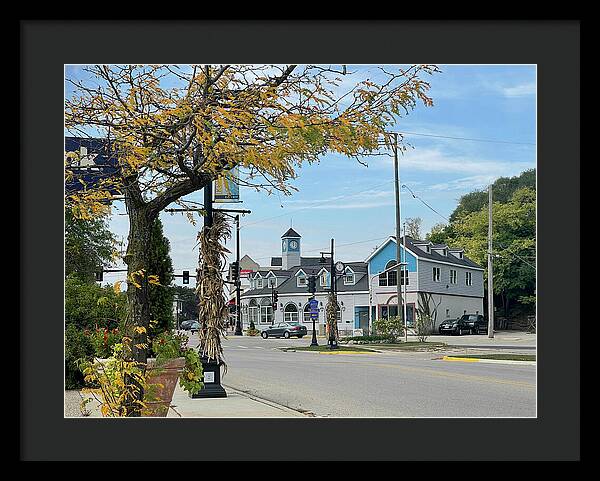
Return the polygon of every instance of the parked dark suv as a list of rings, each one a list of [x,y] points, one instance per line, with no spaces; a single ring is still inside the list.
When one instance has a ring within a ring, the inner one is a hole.
[[[461,317],[456,319],[448,319],[441,323],[438,329],[440,335],[449,334],[459,335],[470,332],[470,328]]]
[[[487,334],[488,330],[488,324],[483,315],[479,314],[464,314],[460,319],[468,326],[472,334]]]
[[[281,337],[288,338],[294,336],[301,338],[307,334],[307,328],[299,323],[291,322],[282,323],[276,324],[262,331],[261,335],[265,340],[269,337]]]

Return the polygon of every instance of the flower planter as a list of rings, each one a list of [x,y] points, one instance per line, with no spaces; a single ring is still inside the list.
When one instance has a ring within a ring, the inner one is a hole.
[[[170,359],[157,366],[155,358],[150,358],[147,363],[148,385],[148,389],[146,390],[144,402],[146,406],[142,411],[142,416],[149,417],[166,417],[170,406],[176,385],[183,370],[185,365],[185,357]]]

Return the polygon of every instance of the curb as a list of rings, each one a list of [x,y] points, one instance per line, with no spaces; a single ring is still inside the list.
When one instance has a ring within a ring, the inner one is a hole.
[[[525,365],[535,365],[538,363],[535,361],[530,361],[508,360],[491,359],[477,358],[473,358],[455,357],[445,356],[441,359],[444,361],[467,362],[476,362],[485,363],[502,364]]]
[[[292,412],[301,416],[310,417],[314,417],[314,414],[308,411],[302,411],[271,401],[264,399],[222,383],[222,384],[228,390],[241,396],[252,400],[256,402],[259,402],[285,412]]]

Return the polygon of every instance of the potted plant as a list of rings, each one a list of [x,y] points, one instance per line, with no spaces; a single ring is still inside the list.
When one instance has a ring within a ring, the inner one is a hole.
[[[181,387],[192,395],[197,393],[203,387],[202,378],[202,366],[197,351],[192,348],[187,347],[188,337],[184,334],[174,334],[168,331],[160,334],[153,340],[152,347],[156,357],[148,359],[146,370],[146,386],[144,400],[145,406],[142,410],[142,416],[163,417],[167,414],[178,379]]]
[[[187,336],[183,334],[174,334],[166,332],[156,337],[152,343],[155,358],[150,358],[145,366],[130,360],[130,337],[124,337],[122,342],[114,344],[112,355],[105,359],[95,359],[91,361],[83,361],[81,366],[85,376],[85,381],[95,388],[88,391],[100,402],[102,415],[106,417],[120,417],[129,415],[134,409],[140,410],[142,416],[153,417],[163,417],[167,415],[177,381],[184,390],[194,394],[202,389],[202,367],[198,353],[195,349],[187,347]],[[142,389],[144,393],[144,401],[138,401],[136,396]]]

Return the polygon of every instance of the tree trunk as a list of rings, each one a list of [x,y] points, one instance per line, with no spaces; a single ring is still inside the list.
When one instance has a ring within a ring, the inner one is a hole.
[[[124,260],[127,265],[127,295],[128,301],[127,324],[127,334],[132,338],[131,347],[131,359],[139,363],[144,370],[147,362],[148,346],[148,337],[147,333],[149,329],[150,315],[148,273],[149,260],[148,249],[152,230],[152,226],[156,216],[150,214],[148,209],[126,200],[128,209],[130,226],[129,227],[128,247]],[[144,397],[143,387],[136,383],[140,391],[128,403],[128,412],[130,416],[140,416],[140,407],[133,401],[142,401]],[[141,332],[136,327],[144,327],[146,332]]]

